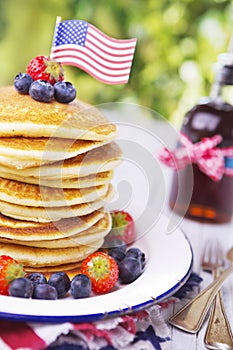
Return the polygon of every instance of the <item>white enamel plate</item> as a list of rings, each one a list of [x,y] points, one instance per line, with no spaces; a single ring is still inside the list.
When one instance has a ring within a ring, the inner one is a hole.
[[[0,318],[40,322],[44,321],[49,322],[60,322],[71,321],[75,322],[92,321],[102,319],[108,316],[116,316],[140,310],[175,293],[186,281],[191,273],[192,261],[192,251],[189,243],[184,234],[177,228],[170,234],[166,234],[164,230],[167,224],[167,218],[161,217],[156,226],[134,244],[145,252],[147,259],[146,267],[144,273],[135,281],[129,285],[121,286],[116,290],[104,295],[94,296],[89,298],[76,300],[69,298],[54,301],[42,300],[24,299],[6,296],[0,296]]]

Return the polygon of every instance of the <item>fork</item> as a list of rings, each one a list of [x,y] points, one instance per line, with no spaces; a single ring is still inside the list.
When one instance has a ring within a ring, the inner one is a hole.
[[[229,322],[225,310],[221,290],[219,290],[212,304],[210,316],[205,335],[204,339],[204,343],[207,349],[216,350],[222,349],[227,350],[233,349],[233,336]],[[206,244],[203,252],[202,261],[202,269],[205,271],[211,272],[214,278],[216,278],[221,274],[221,270],[225,263],[224,256],[222,248],[220,244],[217,240],[209,240]]]
[[[177,313],[170,317],[169,323],[178,328],[184,331],[191,333],[195,333],[199,331],[203,323],[209,309],[214,299],[221,287],[225,280],[233,271],[233,263],[228,268],[224,270],[217,278],[198,294],[195,298],[190,301],[180,309]]]

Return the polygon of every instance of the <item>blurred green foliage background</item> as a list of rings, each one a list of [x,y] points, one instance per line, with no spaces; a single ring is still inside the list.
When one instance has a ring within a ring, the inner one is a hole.
[[[24,72],[30,59],[37,55],[49,55],[52,42],[56,16],[61,16],[63,20],[70,19],[82,19],[91,23],[110,36],[121,39],[134,37],[138,38],[136,50],[129,83],[125,85],[105,85],[97,81],[86,73],[74,67],[65,67],[66,80],[72,81],[76,86],[80,98],[92,104],[120,101],[136,103],[154,110],[161,114],[166,118],[175,121],[180,120],[183,116],[184,112],[197,102],[198,98],[208,94],[213,78],[213,65],[216,61],[218,54],[228,50],[230,38],[233,33],[233,1],[227,0],[132,0],[0,0],[0,85],[13,84],[14,76],[20,71]]]

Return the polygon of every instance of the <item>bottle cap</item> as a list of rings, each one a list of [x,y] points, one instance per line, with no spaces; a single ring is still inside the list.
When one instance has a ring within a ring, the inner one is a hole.
[[[222,85],[233,85],[233,53],[223,53],[218,56],[218,65],[219,67],[217,77],[218,82]]]
[[[231,52],[227,52],[229,53],[223,53],[218,56],[218,63],[219,63],[223,66],[233,66],[233,53]]]

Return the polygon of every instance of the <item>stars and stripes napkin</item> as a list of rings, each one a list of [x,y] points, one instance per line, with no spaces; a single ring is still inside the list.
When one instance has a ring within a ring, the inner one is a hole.
[[[200,277],[193,272],[185,285],[171,298],[159,304],[154,305],[147,309],[128,316],[117,317],[91,323],[79,323],[77,324],[68,322],[59,324],[35,323],[29,323],[6,320],[0,320],[0,350],[151,350],[155,349],[160,350],[168,350],[172,348],[169,330],[168,326],[163,317],[162,311],[178,300],[185,297],[198,286],[201,281]]]

